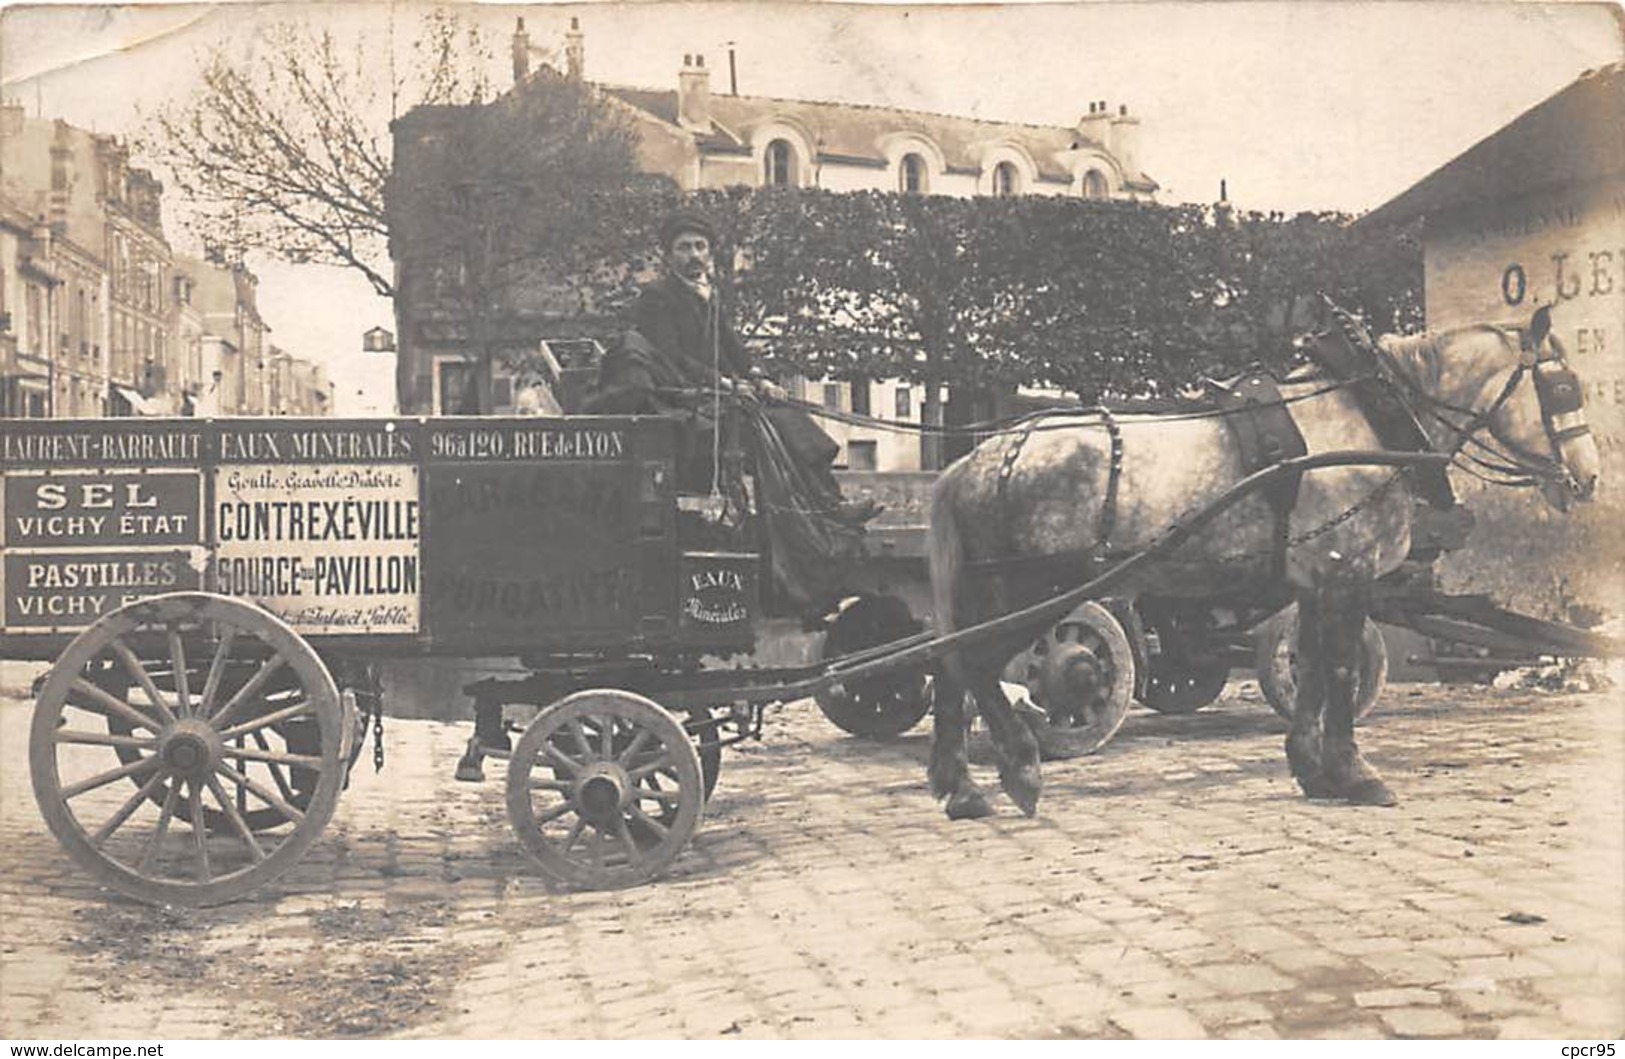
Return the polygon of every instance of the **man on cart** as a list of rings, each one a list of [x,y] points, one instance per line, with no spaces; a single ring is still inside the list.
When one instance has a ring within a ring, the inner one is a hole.
[[[761,374],[732,326],[714,270],[715,228],[699,213],[681,209],[667,218],[660,232],[666,275],[643,289],[632,311],[632,332],[604,360],[590,410],[607,414],[676,414],[688,421],[679,458],[679,487],[695,491],[726,488],[721,451],[727,426],[716,419],[737,412],[755,475],[758,511],[767,525],[772,547],[775,580],[791,599],[808,606],[823,603],[819,573],[830,560],[857,552],[865,523],[881,510],[872,500],[845,501],[831,466],[840,448],[804,411],[790,403],[783,389]]]

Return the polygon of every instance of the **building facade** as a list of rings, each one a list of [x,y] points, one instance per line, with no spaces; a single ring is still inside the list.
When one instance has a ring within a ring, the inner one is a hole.
[[[0,412],[9,417],[43,418],[52,415],[55,385],[55,359],[51,350],[57,277],[44,250],[50,244],[49,226],[38,224],[4,197],[0,197],[0,374]]]
[[[747,96],[715,87],[705,55],[688,54],[665,89],[595,84],[599,96],[623,114],[638,135],[637,162],[641,171],[670,179],[685,190],[777,186],[958,196],[1067,195],[1083,198],[1150,200],[1158,188],[1138,163],[1139,119],[1102,101],[1087,102],[1076,126],[1060,127],[990,121],[881,106]],[[397,244],[398,402],[403,413],[451,413],[471,411],[472,361],[464,341],[430,310],[429,283],[408,248]],[[796,396],[843,411],[918,424],[924,403],[924,388],[888,380],[866,384],[794,379],[789,386]],[[446,140],[447,123],[467,119],[462,108],[420,107],[395,123],[395,178],[399,183],[425,179],[436,145]],[[921,466],[918,436],[831,422],[827,427],[842,447],[841,463],[862,469],[909,470]],[[542,340],[554,335],[545,319],[524,319],[518,312],[494,322],[500,362],[523,365]],[[514,93],[535,79],[560,72],[530,69],[530,44],[521,18],[513,40]],[[574,17],[566,37],[564,78],[586,81],[586,39]],[[524,381],[516,376],[494,379],[494,412],[508,412]]]
[[[127,146],[113,137],[95,134],[58,120],[29,118],[21,105],[0,106],[0,416],[77,417],[144,415],[260,415],[301,408],[304,414],[329,414],[330,392],[318,398],[301,390],[295,378],[326,385],[314,372],[295,373],[285,366],[278,382],[257,301],[257,280],[245,268],[221,266],[173,253],[162,225],[162,185],[146,170],[131,164]]]
[[[1478,322],[1526,323],[1538,306],[1552,306],[1553,330],[1584,386],[1587,414],[1604,466],[1596,500],[1564,515],[1550,510],[1531,492],[1457,482],[1477,522],[1467,548],[1448,557],[1442,567],[1452,583],[1546,611],[1619,611],[1625,581],[1625,416],[1625,136],[1625,65],[1617,64],[1584,75],[1360,221],[1368,227],[1423,219],[1426,318],[1431,330]]]

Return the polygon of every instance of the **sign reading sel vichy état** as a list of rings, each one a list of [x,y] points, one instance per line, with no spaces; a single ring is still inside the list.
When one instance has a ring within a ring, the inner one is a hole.
[[[46,473],[11,473],[3,481],[5,625],[14,628],[80,627],[125,604],[150,594],[200,588],[201,548],[201,477],[196,471],[66,470]]]

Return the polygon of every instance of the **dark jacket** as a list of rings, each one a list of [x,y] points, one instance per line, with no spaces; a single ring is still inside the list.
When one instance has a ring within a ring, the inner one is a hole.
[[[631,312],[635,334],[627,336],[621,347],[607,355],[600,371],[598,394],[590,408],[603,413],[662,413],[684,411],[695,416],[698,428],[709,430],[709,422],[699,410],[704,404],[650,392],[659,389],[712,389],[716,384],[718,374],[742,381],[750,374],[750,356],[729,321],[727,308],[717,291],[708,303],[675,276],[668,276],[644,288]],[[822,493],[820,507],[839,502],[839,491],[828,469],[840,448],[804,411],[784,405],[762,405],[762,412],[774,425],[789,456],[802,466]]]
[[[750,377],[750,356],[729,322],[727,308],[717,291],[708,303],[674,276],[668,276],[642,290],[632,312],[633,332],[605,356],[590,411],[613,414],[666,413],[687,420],[678,455],[679,488],[704,490],[715,471],[713,447],[734,437],[749,451],[756,474],[757,501],[768,528],[775,582],[797,603],[812,603],[827,592],[823,582],[840,569],[829,560],[861,552],[861,534],[828,518],[841,502],[840,490],[830,467],[839,446],[800,408],[747,398],[742,403],[725,405],[721,438],[714,434],[713,400],[671,392],[686,389],[708,394],[717,386],[719,374],[738,381]]]
[[[716,373],[743,379],[750,369],[750,358],[729,320],[728,307],[721,304],[721,293],[714,291],[709,303],[675,276],[669,276],[643,289],[633,309],[633,327],[653,346],[668,357],[682,362],[681,373],[709,380]]]

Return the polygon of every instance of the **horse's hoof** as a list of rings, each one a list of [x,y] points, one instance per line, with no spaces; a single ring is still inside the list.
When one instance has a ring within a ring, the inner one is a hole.
[[[1013,768],[1000,770],[1000,779],[1001,787],[1021,809],[1027,817],[1035,816],[1042,785],[1042,777],[1039,767],[1034,763]]]
[[[1300,737],[1289,734],[1284,744],[1286,755],[1292,775],[1302,783],[1305,777],[1316,777],[1322,771],[1320,739],[1308,736]]]
[[[1379,778],[1369,777],[1355,783],[1343,793],[1342,797],[1350,804],[1385,807],[1392,807],[1398,805],[1398,798],[1388,786]]]
[[[952,820],[979,819],[992,815],[994,810],[980,790],[966,792],[956,792],[948,799],[946,810],[948,818]]]
[[[1301,774],[1294,769],[1293,776],[1305,797],[1312,800],[1336,800],[1343,795],[1322,772],[1317,771]]]

